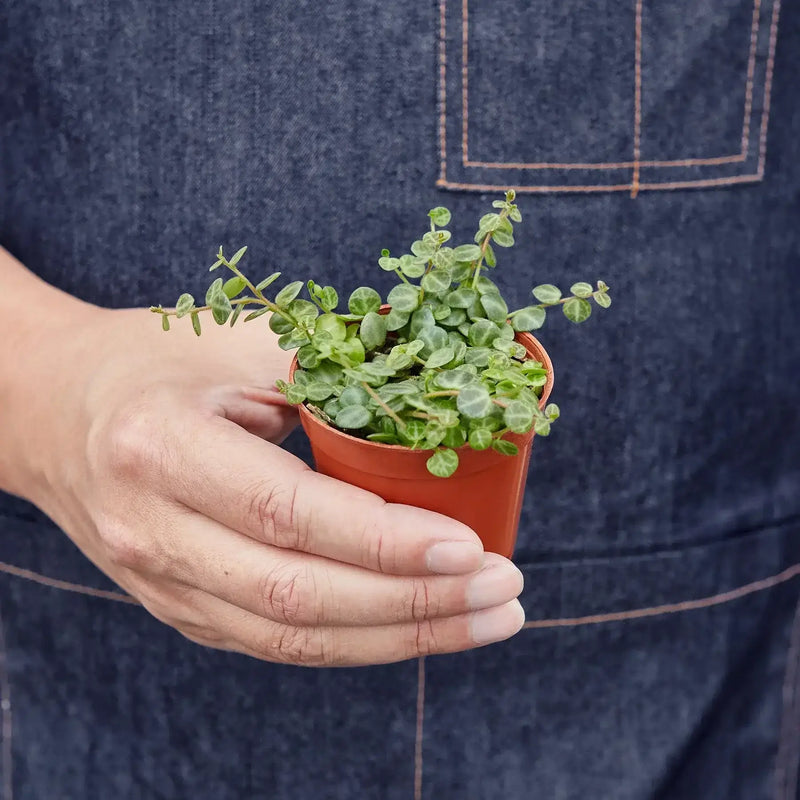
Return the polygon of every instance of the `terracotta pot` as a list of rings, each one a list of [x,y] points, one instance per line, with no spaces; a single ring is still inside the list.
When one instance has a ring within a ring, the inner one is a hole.
[[[519,453],[515,456],[504,456],[493,450],[476,451],[465,445],[458,449],[459,467],[450,478],[432,476],[425,467],[431,451],[377,443],[349,435],[326,424],[301,404],[299,408],[302,425],[309,438],[317,470],[321,473],[371,491],[389,502],[413,505],[441,513],[461,521],[477,532],[487,550],[510,558],[514,549],[534,434],[508,434],[504,437],[518,445]],[[525,346],[530,358],[542,362],[548,373],[539,406],[543,409],[553,386],[553,368],[550,358],[539,342],[530,334],[518,333],[515,339]],[[292,376],[297,366],[295,358],[289,371]]]

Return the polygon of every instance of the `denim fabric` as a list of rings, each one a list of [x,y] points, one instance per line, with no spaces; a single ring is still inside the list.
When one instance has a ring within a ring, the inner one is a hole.
[[[130,603],[38,512],[16,498],[0,497],[0,677],[2,733],[0,799],[151,800],[422,798],[433,800],[797,800],[800,750],[800,345],[800,226],[800,121],[796,85],[800,62],[800,8],[777,0],[633,0],[623,3],[432,0],[426,3],[174,0],[170,3],[10,0],[0,10],[0,242],[44,279],[93,302],[116,307],[172,301],[183,289],[202,293],[208,260],[218,245],[249,245],[250,263],[296,271],[347,290],[384,279],[374,263],[381,247],[399,251],[423,228],[427,208],[441,204],[454,211],[456,237],[464,238],[502,186],[515,185],[524,219],[515,250],[503,253],[498,280],[514,302],[525,303],[532,285],[603,277],[611,286],[615,305],[578,328],[554,317],[540,335],[556,365],[555,399],[564,412],[550,439],[536,439],[515,559],[527,576],[522,601],[531,624],[511,641],[462,654],[361,670],[312,670],[277,666],[196,647]],[[297,433],[288,445],[307,459],[307,446]]]

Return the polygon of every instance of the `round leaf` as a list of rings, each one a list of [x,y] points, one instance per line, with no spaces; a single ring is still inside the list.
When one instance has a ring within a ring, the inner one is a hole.
[[[482,295],[480,299],[480,303],[488,319],[497,322],[504,322],[508,314],[508,306],[499,293],[490,292]]]
[[[194,308],[194,299],[192,295],[184,292],[178,299],[176,306],[177,317],[180,318],[186,315]]]
[[[494,340],[501,334],[497,325],[489,320],[483,319],[479,319],[470,326],[468,339],[471,345],[478,347],[485,347],[491,345]]]
[[[492,443],[492,448],[496,451],[504,455],[512,456],[517,455],[519,451],[517,446],[513,443],[504,439],[494,439]]]
[[[526,331],[535,330],[541,328],[544,323],[546,317],[546,313],[545,309],[537,306],[530,306],[522,309],[511,318],[512,324],[515,331]]]
[[[448,291],[451,284],[451,280],[449,272],[443,269],[437,268],[426,274],[421,281],[421,286],[426,293],[434,295],[439,295]]]
[[[436,227],[444,227],[449,224],[451,217],[450,211],[446,208],[441,206],[432,209],[427,213]]]
[[[387,331],[397,331],[405,325],[407,324],[410,315],[406,312],[401,312],[393,308],[386,317]]]
[[[458,468],[458,454],[453,450],[444,448],[436,451],[427,461],[427,467],[429,472],[436,476],[444,478],[450,477]]]
[[[394,287],[390,292],[387,299],[392,308],[402,312],[412,312],[418,308],[420,303],[420,295],[419,290],[412,286],[405,284],[401,284]]]
[[[366,427],[371,421],[372,417],[369,411],[364,406],[358,405],[351,405],[342,408],[337,414],[335,418],[335,423],[337,427],[344,429],[360,429]]]
[[[399,267],[402,273],[407,277],[414,279],[420,277],[424,274],[427,267],[427,259],[423,257],[416,257],[409,255],[404,255],[399,260]]]
[[[504,420],[506,427],[516,433],[524,433],[528,432],[533,424],[534,411],[529,405],[519,400],[515,400],[510,402],[504,411]]]
[[[306,396],[304,388],[295,384],[289,384],[285,393],[287,401],[293,405],[301,404],[306,398]]]
[[[282,289],[276,296],[274,303],[280,308],[286,308],[297,296],[303,287],[303,281],[294,281]]]
[[[490,411],[492,407],[492,402],[488,391],[482,384],[474,383],[461,389],[457,398],[457,407],[459,412],[465,416],[471,418],[476,418],[486,416]]]
[[[586,299],[580,298],[571,298],[564,303],[563,308],[563,313],[568,319],[574,323],[580,323],[588,319],[592,312],[591,304]]]
[[[550,304],[558,302],[561,298],[561,291],[555,286],[551,284],[543,284],[534,288],[532,291],[534,297],[541,302]]]
[[[468,438],[469,445],[475,450],[486,450],[492,445],[492,434],[490,430],[485,428],[476,428],[471,431]]]
[[[235,276],[224,282],[222,289],[224,294],[230,299],[234,298],[246,287],[246,282],[241,276]]]
[[[356,405],[366,406],[370,400],[370,396],[361,386],[347,386],[342,392],[338,399],[338,401],[341,407]]]
[[[583,282],[577,282],[570,287],[570,293],[578,297],[586,298],[592,295],[593,291],[593,287],[589,283]]]
[[[457,262],[471,262],[480,258],[481,254],[481,249],[478,245],[472,244],[467,244],[454,248],[454,257]]]
[[[454,348],[446,346],[433,351],[426,361],[425,367],[432,369],[441,367],[453,360],[455,356]]]
[[[377,312],[381,305],[381,298],[377,291],[368,287],[358,287],[350,296],[348,303],[348,307],[351,313],[360,316],[364,316],[370,312]]]
[[[594,296],[595,301],[598,305],[602,307],[607,308],[611,305],[611,297],[605,292],[598,292],[598,294]]]
[[[312,381],[304,387],[308,399],[315,403],[325,400],[330,397],[333,392],[333,387],[331,384],[321,381]]]
[[[386,321],[384,317],[373,311],[366,314],[360,325],[360,338],[366,350],[373,350],[379,348],[384,344],[387,334]]]

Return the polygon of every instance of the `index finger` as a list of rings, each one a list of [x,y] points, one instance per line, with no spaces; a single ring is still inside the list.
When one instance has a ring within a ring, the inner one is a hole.
[[[165,475],[175,498],[208,517],[264,543],[323,556],[381,572],[408,575],[469,573],[479,569],[483,562],[483,546],[475,532],[462,523],[437,513],[406,505],[387,503],[375,494],[312,471],[302,461],[281,448],[252,435],[220,416],[193,427],[191,436],[180,439],[192,445],[182,447],[179,460],[171,459],[168,468],[181,474]]]

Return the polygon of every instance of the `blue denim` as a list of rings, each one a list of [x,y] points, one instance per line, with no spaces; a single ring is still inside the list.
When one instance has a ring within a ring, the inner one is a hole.
[[[374,263],[382,246],[400,252],[424,227],[427,208],[446,204],[454,213],[454,234],[467,241],[479,216],[505,186],[517,186],[523,218],[514,251],[503,251],[498,280],[514,303],[525,304],[533,284],[603,278],[611,287],[615,305],[578,328],[554,316],[539,336],[557,364],[554,398],[564,413],[550,438],[535,441],[515,560],[525,574],[526,629],[507,642],[459,654],[372,668],[329,670],[279,666],[195,646],[130,602],[41,513],[17,498],[0,496],[0,723],[0,800],[268,800],[379,798],[383,800],[797,800],[800,796],[800,345],[800,111],[795,80],[800,66],[800,6],[776,0],[598,0],[393,3],[290,0],[127,2],[8,0],[0,10],[0,242],[44,279],[92,302],[114,307],[171,302],[183,289],[201,293],[215,247],[248,244],[250,265],[294,271],[343,290],[385,279]],[[298,432],[287,445],[306,459],[309,448]]]

